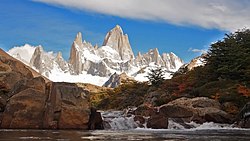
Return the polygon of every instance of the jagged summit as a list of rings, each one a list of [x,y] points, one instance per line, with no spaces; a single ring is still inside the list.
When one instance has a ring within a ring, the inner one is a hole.
[[[128,35],[126,33],[124,36],[122,28],[118,25],[116,25],[111,31],[106,34],[103,44],[103,46],[109,46],[115,50],[119,53],[122,60],[129,60],[134,59],[134,55],[131,47],[129,41]]]
[[[62,55],[63,54],[59,51],[57,54],[56,58],[59,59],[63,58]]]
[[[9,54],[24,62],[35,69],[39,71],[40,73],[53,81],[78,82],[95,84],[101,86],[108,80],[111,75],[115,73],[112,78],[112,82],[117,82],[115,78],[120,78],[115,75],[126,73],[130,77],[132,77],[136,80],[142,81],[147,80],[146,76],[148,71],[152,68],[157,67],[161,67],[168,72],[174,72],[179,69],[180,66],[182,66],[183,62],[180,58],[173,53],[164,53],[161,56],[157,48],[149,50],[147,53],[143,54],[139,52],[135,59],[129,40],[128,35],[124,34],[122,29],[118,24],[108,32],[105,38],[102,46],[98,47],[97,45],[95,46],[83,39],[82,33],[78,32],[74,40],[73,40],[70,52],[70,57],[68,61],[64,60],[60,52],[56,54],[49,52],[45,52],[41,46],[33,47],[16,47],[9,51]],[[27,50],[32,50],[27,56],[26,54]],[[167,73],[166,78],[171,78]]]
[[[80,32],[78,32],[74,41],[74,43],[80,46],[82,43],[82,33]]]
[[[116,25],[111,31],[112,32],[121,32],[119,33],[123,34],[123,31],[120,25]]]

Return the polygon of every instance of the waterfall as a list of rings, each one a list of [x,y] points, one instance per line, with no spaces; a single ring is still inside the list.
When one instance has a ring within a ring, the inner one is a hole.
[[[105,129],[120,130],[134,129],[138,127],[138,125],[134,120],[134,115],[127,116],[126,113],[127,112],[121,111],[104,111],[106,112],[101,112],[104,123],[104,127]]]
[[[105,130],[120,130],[139,129],[148,129],[146,126],[148,117],[144,117],[146,123],[142,124],[139,123],[134,121],[134,119],[135,115],[131,114],[130,115],[128,110],[124,110],[126,111],[102,111],[101,114],[104,122],[104,126]],[[200,124],[193,122],[187,123],[178,121],[177,119],[169,118],[168,121],[168,130],[190,130],[217,129],[230,129],[234,128],[233,125],[227,124],[220,124],[211,122],[207,122],[202,124]]]

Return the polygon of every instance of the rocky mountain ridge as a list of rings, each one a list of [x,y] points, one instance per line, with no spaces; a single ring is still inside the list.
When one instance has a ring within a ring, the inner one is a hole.
[[[98,85],[102,85],[108,80],[111,75],[115,73],[119,74],[124,73],[140,81],[146,80],[147,71],[149,68],[160,67],[164,69],[169,72],[173,72],[178,71],[179,67],[183,65],[183,61],[177,56],[173,53],[163,53],[161,56],[157,48],[149,50],[149,52],[142,54],[140,53],[135,57],[130,44],[129,41],[128,35],[123,33],[122,29],[118,24],[106,35],[102,46],[100,47],[94,46],[90,43],[82,39],[82,33],[77,33],[76,37],[72,44],[70,53],[70,57],[68,61],[65,61],[61,53],[54,54],[51,52],[45,52],[41,46],[35,47],[32,48],[29,54],[33,55],[29,58],[23,53],[19,53],[22,51],[22,47],[10,50],[8,53],[14,57],[24,62],[42,74],[53,81],[78,82],[85,82],[94,84]],[[83,81],[78,77],[82,77],[89,78]],[[170,74],[166,74],[167,78],[169,78]],[[93,76],[95,76],[95,81],[89,79],[93,79]],[[144,70],[142,74],[141,72],[142,68]]]

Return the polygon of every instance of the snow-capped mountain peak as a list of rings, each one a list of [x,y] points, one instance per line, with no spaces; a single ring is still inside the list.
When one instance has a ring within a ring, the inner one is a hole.
[[[37,47],[41,46],[39,45],[40,46],[32,46],[28,44],[23,45],[25,46],[16,46],[9,50],[7,53],[11,55],[21,61],[25,63],[25,64],[29,64],[31,58],[36,48]]]
[[[128,35],[124,34],[122,28],[118,25],[108,32],[104,40],[103,46],[99,47],[97,46],[93,47],[93,45],[82,38],[82,33],[78,32],[72,44],[70,52],[70,57],[68,61],[65,61],[60,52],[56,54],[52,52],[47,52],[43,50],[42,46],[33,47],[29,45],[25,45],[22,47],[15,47],[9,51],[9,54],[17,58],[39,71],[39,72],[53,81],[79,82],[90,83],[102,86],[106,80],[107,81],[112,74],[116,73],[117,75],[125,73],[129,76],[133,77],[137,80],[142,81],[146,80],[147,73],[150,68],[161,67],[167,71],[176,71],[183,63],[183,61],[173,53],[165,53],[161,56],[157,48],[149,50],[149,52],[142,54],[139,52],[135,59],[134,54],[130,45]],[[170,74],[166,74],[166,78],[170,78]]]
[[[128,35],[126,33],[124,36],[122,28],[118,25],[116,25],[111,31],[106,34],[103,44],[103,46],[109,46],[114,49],[118,52],[122,60],[127,61],[133,59],[134,59],[134,55],[131,47],[129,41]]]

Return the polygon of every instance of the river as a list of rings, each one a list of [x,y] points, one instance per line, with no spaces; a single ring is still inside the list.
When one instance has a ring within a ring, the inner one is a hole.
[[[43,140],[54,141],[97,141],[103,140],[112,141],[134,140],[141,141],[250,141],[250,130],[234,129],[222,129],[200,130],[149,130],[135,129],[133,130],[100,130],[90,131],[68,130],[0,130],[0,141],[15,141],[19,140],[24,141]]]
[[[206,123],[202,124],[191,123],[187,123],[194,127],[190,129],[186,129],[181,125],[169,119],[168,129],[148,129],[144,127],[139,128],[133,120],[133,116],[129,117],[124,116],[122,111],[111,111],[106,112],[102,112],[102,116],[105,122],[110,125],[104,130],[82,131],[84,130],[37,130],[15,129],[0,129],[0,141],[35,141],[39,140],[52,141],[99,141],[103,140],[110,141],[121,141],[125,140],[140,141],[250,141],[250,129],[246,129],[236,128],[231,125],[227,124]]]

